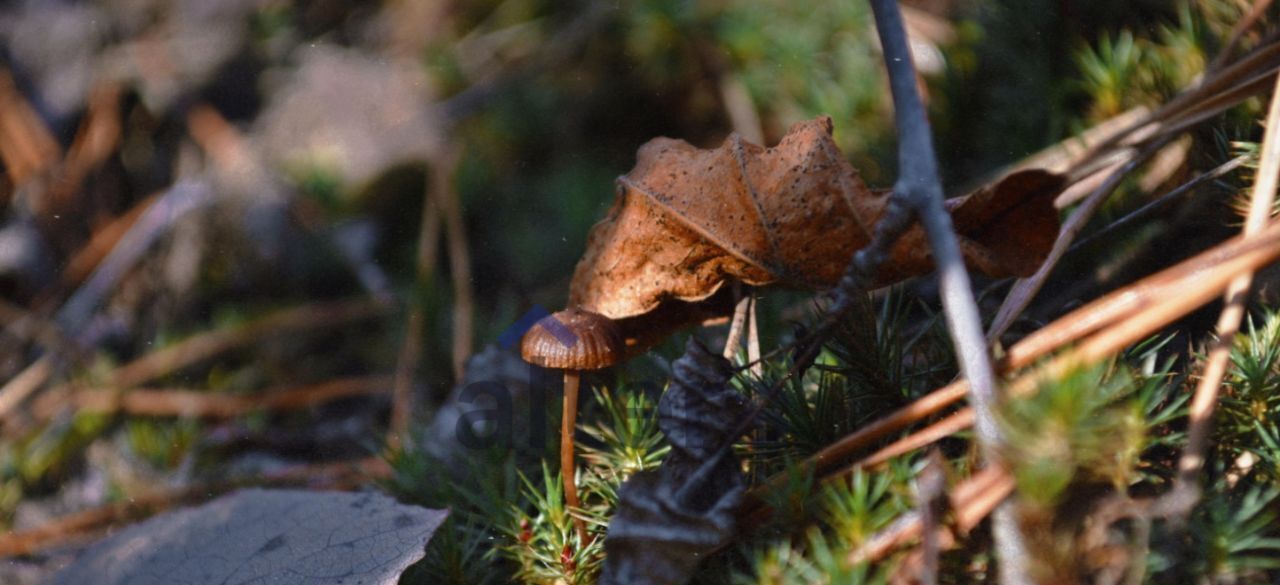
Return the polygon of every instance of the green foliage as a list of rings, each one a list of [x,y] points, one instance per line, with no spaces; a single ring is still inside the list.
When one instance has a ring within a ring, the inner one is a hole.
[[[621,390],[616,395],[605,387],[595,391],[596,402],[603,407],[605,417],[600,423],[584,426],[584,431],[594,442],[582,444],[580,456],[587,464],[588,476],[585,480],[595,493],[612,495],[625,480],[635,473],[656,468],[670,450],[657,426],[656,405],[644,392]],[[611,503],[617,500],[612,497],[608,497]]]
[[[899,290],[892,290],[877,303],[869,295],[852,310],[846,320],[840,323],[811,368],[802,377],[788,380],[765,414],[766,419],[781,435],[775,438],[756,442],[756,453],[763,457],[803,457],[816,451],[912,399],[943,384],[956,370],[949,342],[937,316],[921,304],[914,305],[909,296]],[[743,381],[752,394],[760,395],[778,383],[792,365],[788,362],[766,363],[764,377]]]
[[[727,52],[734,69],[749,89],[755,105],[778,120],[779,128],[819,114],[831,115],[847,131],[837,132],[836,141],[846,153],[865,153],[872,150],[887,138],[889,113],[883,99],[882,73],[873,35],[862,32],[872,30],[869,4],[861,2],[799,2],[784,0],[768,0],[763,2],[729,3],[712,27],[723,51]]]
[[[1275,393],[1280,389],[1280,312],[1267,311],[1259,324],[1252,315],[1248,317],[1245,329],[1234,338],[1230,354],[1230,366],[1224,380],[1225,387],[1221,397],[1214,442],[1219,452],[1220,461],[1231,464],[1246,452],[1258,459],[1260,469],[1256,470],[1273,479],[1280,477],[1280,399]]]
[[[603,560],[604,533],[610,516],[617,503],[617,490],[631,474],[656,468],[668,451],[657,425],[657,412],[652,401],[641,391],[623,388],[614,392],[602,388],[594,392],[604,416],[596,423],[582,427],[590,441],[579,442],[580,463],[577,478],[583,510],[570,510],[565,506],[561,476],[544,463],[539,483],[522,476],[524,488],[519,504],[503,506],[510,512],[501,525],[506,540],[500,549],[504,556],[518,565],[517,578],[530,583],[593,583]],[[588,526],[588,542],[580,542],[573,518],[582,518]]]
[[[1187,86],[1206,64],[1201,17],[1184,3],[1179,5],[1177,26],[1162,24],[1158,26],[1156,39],[1138,38],[1130,30],[1122,30],[1112,35],[1104,33],[1095,46],[1085,46],[1075,56],[1081,74],[1080,87],[1091,97],[1090,120],[1096,122],[1109,118],[1135,106],[1153,106],[1166,100],[1177,91]]]
[[[910,476],[910,468],[899,461],[892,464],[888,472],[870,473],[859,469],[848,479],[833,483],[823,490],[821,499],[825,529],[816,526],[808,530],[804,539],[799,541],[782,540],[764,548],[757,553],[751,575],[740,575],[739,583],[818,583],[870,585],[888,582],[894,563],[882,562],[873,565],[851,559],[850,553],[911,508],[906,481]]]
[[[389,450],[384,456],[394,471],[383,487],[400,500],[433,508],[449,508],[450,516],[429,541],[425,558],[410,569],[400,581],[404,584],[493,584],[509,582],[513,568],[498,555],[493,545],[506,519],[507,505],[519,495],[519,476],[513,457],[498,451],[475,453],[464,461],[443,461],[416,446]],[[414,439],[406,445],[422,445],[420,439]]]
[[[1004,456],[1018,483],[1019,494],[1031,504],[1047,507],[1058,504],[1069,486],[1076,481],[1100,481],[1125,494],[1130,486],[1144,480],[1157,480],[1141,459],[1153,447],[1181,445],[1182,434],[1168,429],[1168,425],[1183,415],[1187,395],[1174,396],[1179,380],[1172,372],[1172,360],[1157,369],[1153,364],[1163,343],[1150,340],[1131,351],[1126,360],[1080,367],[1056,379],[1042,381],[1033,395],[1008,399],[1002,404],[998,416],[1008,439]],[[1128,362],[1143,363],[1140,368],[1129,367]]]
[[[136,454],[158,469],[170,469],[177,465],[193,448],[201,433],[201,426],[196,420],[184,419],[173,421],[164,421],[149,419],[133,419],[125,422],[125,431],[129,446]]]
[[[604,519],[588,510],[574,511],[567,508],[559,473],[554,473],[544,465],[540,484],[535,484],[524,477],[524,503],[535,512],[526,516],[525,506],[517,506],[511,509],[511,520],[504,525],[508,543],[501,548],[504,554],[519,563],[515,577],[526,583],[547,584],[557,583],[584,584],[593,583],[600,570],[603,559],[603,531]],[[588,543],[580,541],[573,519],[575,514],[580,514],[588,519],[593,528]],[[587,488],[579,490],[584,500],[592,494]]]
[[[1152,582],[1188,582],[1185,576],[1200,576],[1200,582],[1227,583],[1272,583],[1280,566],[1280,531],[1277,527],[1280,511],[1277,502],[1280,491],[1273,487],[1253,486],[1245,489],[1223,490],[1227,486],[1219,485],[1194,512],[1188,526],[1162,526],[1153,539],[1157,545],[1148,561]]]

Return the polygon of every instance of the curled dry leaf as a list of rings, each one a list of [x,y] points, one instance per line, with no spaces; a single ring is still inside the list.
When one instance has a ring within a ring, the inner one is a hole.
[[[833,143],[831,118],[822,117],[794,125],[778,146],[765,149],[732,135],[717,149],[698,149],[683,141],[657,137],[639,149],[637,167],[617,181],[617,198],[607,217],[591,230],[586,253],[576,268],[570,292],[570,304],[622,321],[630,345],[645,346],[681,326],[729,313],[732,301],[724,284],[733,280],[754,286],[776,285],[807,289],[826,289],[837,283],[854,252],[868,244],[890,197],[888,192],[869,189]],[[995,277],[1032,274],[1049,251],[1058,225],[1051,198],[1060,190],[1062,178],[1043,170],[1018,171],[991,187],[949,203],[968,266]],[[886,285],[933,269],[923,230],[916,226],[900,240],[877,276],[876,285]]]

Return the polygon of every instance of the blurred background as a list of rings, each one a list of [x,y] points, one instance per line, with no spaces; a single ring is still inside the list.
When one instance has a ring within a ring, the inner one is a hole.
[[[233,473],[260,474],[375,454],[389,426],[405,430],[427,419],[466,373],[467,361],[534,306],[560,309],[590,226],[603,217],[614,196],[613,180],[630,169],[638,146],[659,135],[716,147],[731,131],[771,146],[796,122],[824,114],[834,118],[836,140],[870,185],[886,187],[895,179],[892,115],[869,7],[862,1],[776,0],[622,0],[606,2],[515,0],[284,1],[280,0],[34,0],[0,2],[0,340],[0,525],[22,529],[156,485],[185,486]],[[903,5],[949,191],[959,193],[1046,146],[1137,107],[1156,105],[1192,80],[1247,5],[1239,1],[1093,0],[917,0]],[[783,332],[765,330],[766,347]],[[288,398],[261,399],[264,388]]]

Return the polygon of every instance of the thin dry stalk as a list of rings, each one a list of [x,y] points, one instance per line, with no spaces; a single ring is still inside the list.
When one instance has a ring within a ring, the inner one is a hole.
[[[1253,270],[1245,270],[1236,275],[1228,284],[1224,299],[1225,305],[1216,327],[1216,339],[1209,353],[1205,370],[1198,383],[1189,409],[1188,443],[1180,459],[1174,492],[1187,495],[1180,516],[1185,516],[1198,500],[1198,476],[1202,468],[1214,411],[1223,378],[1227,369],[1231,348],[1245,310],[1246,296],[1252,282]],[[1253,187],[1250,205],[1243,232],[1246,239],[1262,230],[1269,222],[1280,172],[1280,80],[1273,92],[1268,113],[1260,163]]]
[[[0,68],[0,158],[14,185],[20,187],[33,177],[52,167],[62,156],[59,145],[32,106],[19,91],[8,69]]]
[[[1205,69],[1211,72],[1221,69],[1234,54],[1245,34],[1257,24],[1273,0],[1257,0],[1236,24],[1232,29],[1226,42],[1210,64]]]
[[[969,531],[990,514],[994,508],[1012,493],[1015,486],[1014,478],[1001,468],[989,468],[978,472],[955,487],[948,501],[954,517],[956,529],[963,533]],[[919,514],[911,513],[870,538],[862,545],[850,553],[848,559],[851,563],[874,562],[883,558],[899,547],[921,536],[924,527]],[[939,538],[943,542],[948,542],[947,538]]]
[[[734,294],[737,299],[722,354],[725,359],[732,360],[737,356],[740,347],[746,321],[748,317],[748,311],[751,300],[749,296],[743,294],[742,284],[734,282]]]
[[[1122,290],[1123,296],[1132,296],[1133,313],[1117,320],[1081,342],[1077,346],[1042,366],[1036,374],[1023,377],[1008,386],[1009,394],[1022,395],[1032,392],[1039,379],[1058,379],[1075,368],[1101,360],[1150,335],[1220,295],[1238,275],[1246,271],[1254,271],[1280,258],[1280,224],[1275,224],[1250,238],[1237,237],[1198,256]],[[1095,302],[1106,301],[1117,294],[1108,297]]]
[[[240,347],[282,336],[317,329],[322,329],[377,317],[385,312],[385,307],[371,300],[360,299],[311,304],[280,310],[244,323],[196,334],[172,345],[145,355],[116,369],[107,375],[107,385],[118,388],[126,388],[142,384]]]
[[[1180,203],[1204,184],[1217,180],[1242,167],[1250,158],[1246,155],[1240,155],[1208,171],[1202,173],[1099,230],[1095,233],[1078,241],[1069,249],[1068,253],[1073,253],[1086,248],[1118,231],[1146,220],[1176,203]]]
[[[454,149],[438,156],[432,169],[433,192],[438,195],[443,216],[447,248],[454,291],[452,365],[455,380],[462,380],[465,374],[466,361],[470,357],[473,343],[474,300],[470,254],[462,211],[454,183],[459,155]]]
[[[857,470],[881,465],[895,458],[930,445],[957,432],[973,426],[975,418],[974,409],[965,407],[938,421],[900,439],[869,455],[865,458],[824,479],[826,481],[848,476]]]
[[[940,453],[935,449],[929,454],[925,466],[916,478],[917,505],[922,527],[922,535],[920,566],[917,574],[922,585],[937,585],[938,581],[939,555],[942,542],[939,534],[943,528],[942,517],[945,512],[945,492],[946,488],[945,463]]]
[[[434,182],[428,181],[424,189],[422,210],[415,263],[416,275],[415,287],[417,294],[410,302],[409,316],[396,368],[389,431],[387,439],[390,446],[398,446],[404,433],[408,431],[414,407],[412,388],[422,350],[422,340],[425,324],[425,315],[422,299],[430,288],[433,281],[437,262],[440,226],[440,209],[433,191]]]
[[[72,198],[80,189],[85,179],[114,153],[121,139],[123,127],[120,117],[120,87],[109,83],[96,88],[89,98],[86,115],[64,159],[57,169],[57,181],[52,184],[47,194],[48,208],[56,213],[75,211],[76,203]]]
[[[126,212],[107,223],[93,233],[88,243],[72,256],[63,271],[62,282],[63,287],[71,288],[80,284],[97,268],[110,252],[145,212],[153,206],[160,198],[160,194],[154,194],[139,202]]]
[[[747,345],[747,361],[751,363],[750,372],[759,379],[763,375],[763,364],[761,361],[761,350],[760,339],[758,329],[757,306],[757,300],[754,291],[749,291],[748,296],[749,302],[747,320],[748,324]]]
[[[1130,173],[1142,165],[1159,150],[1163,143],[1157,143],[1145,148],[1125,164],[1113,172],[1077,207],[1063,224],[1047,258],[1033,276],[1018,280],[1009,292],[993,320],[987,335],[988,340],[994,341],[1000,338],[1030,304],[1075,239],[1084,228],[1093,214]]]
[[[238,395],[200,390],[136,388],[126,392],[110,389],[81,389],[70,395],[70,402],[80,410],[104,413],[122,412],[137,416],[225,419],[242,416],[256,412],[273,412],[305,409],[346,398],[382,394],[391,387],[392,379],[386,375],[340,379],[298,387],[271,389],[253,395]],[[46,418],[56,413],[37,411],[35,416]]]
[[[51,355],[46,354],[34,362],[0,388],[0,421],[7,427],[9,423],[7,415],[23,402],[44,384],[52,374],[54,369],[54,360]]]

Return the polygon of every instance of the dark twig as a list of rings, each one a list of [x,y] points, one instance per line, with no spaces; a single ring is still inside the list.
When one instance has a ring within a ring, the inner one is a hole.
[[[945,494],[946,486],[945,461],[939,451],[935,449],[927,455],[926,464],[916,479],[916,489],[922,528],[921,558],[919,580],[922,585],[937,585],[939,564],[940,540],[938,533],[942,526],[942,517],[945,512],[946,501]]]
[[[911,211],[900,215],[917,214],[923,225],[938,268],[942,302],[962,372],[969,381],[969,399],[974,409],[977,437],[989,466],[998,466],[1002,438],[993,413],[996,399],[994,375],[979,315],[950,216],[945,209],[932,138],[923,104],[918,93],[915,71],[897,0],[871,0],[894,100],[895,121],[899,135],[899,176],[886,218],[895,217],[896,208],[905,207]],[[1004,503],[994,516],[993,534],[999,557],[1000,582],[1008,584],[1029,582],[1025,549],[1011,509]]]
[[[1197,176],[1108,225],[1097,232],[1072,244],[1067,253],[1074,253],[1086,248],[1132,225],[1142,225],[1154,215],[1183,200],[1207,182],[1214,181],[1227,175],[1244,165],[1248,160],[1247,156],[1243,155],[1232,159],[1216,167]]]

